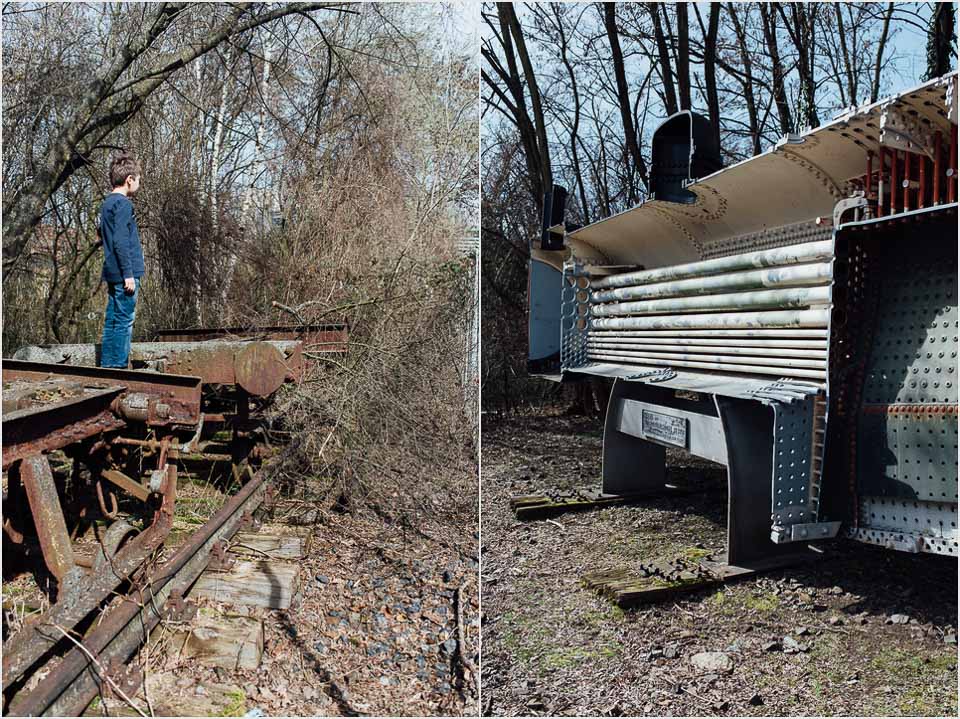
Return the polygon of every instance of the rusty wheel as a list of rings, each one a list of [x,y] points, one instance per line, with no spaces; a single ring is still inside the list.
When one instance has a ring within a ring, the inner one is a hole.
[[[270,395],[282,386],[287,372],[286,362],[282,353],[274,346],[265,342],[252,342],[235,355],[234,366],[236,380],[240,387],[251,395],[258,397],[265,397]]]
[[[126,542],[137,534],[137,530],[125,521],[120,520],[112,523],[103,535],[98,550],[94,556],[92,567],[92,573],[98,574],[111,564],[113,558]]]

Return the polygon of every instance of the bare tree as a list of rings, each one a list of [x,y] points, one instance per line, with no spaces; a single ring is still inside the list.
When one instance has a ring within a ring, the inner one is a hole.
[[[956,56],[956,16],[952,1],[937,3],[930,21],[927,43],[927,68],[924,79],[930,79],[941,76],[950,71],[952,64],[951,57]]]
[[[619,33],[616,26],[615,5],[611,3],[603,3],[604,23],[611,50],[613,67],[616,79],[617,95],[626,146],[632,165],[632,169],[636,171],[644,185],[648,183],[648,175],[646,165],[640,152],[636,129],[634,125],[624,67],[624,61],[619,41]],[[632,180],[633,174],[628,169],[628,186],[630,201],[635,203],[638,198],[638,191]]]
[[[786,73],[780,55],[779,44],[777,38],[777,27],[776,16],[768,3],[761,3],[759,7],[762,20],[764,35],[771,64],[773,93],[780,122],[780,132],[785,135],[793,131],[794,127],[792,116],[786,93]]]
[[[159,3],[144,20],[141,32],[130,38],[113,59],[88,84],[84,93],[48,148],[31,181],[6,196],[3,207],[4,264],[8,266],[18,260],[29,240],[31,231],[40,221],[50,199],[71,175],[88,162],[91,155],[115,129],[127,122],[143,105],[144,101],[182,68],[237,35],[288,15],[322,9],[337,9],[339,5],[324,3],[292,3],[269,9],[256,5],[236,5],[197,42],[182,46],[178,51],[161,55],[155,62],[144,62],[151,50],[179,17],[191,8],[186,3]],[[139,66],[140,72],[131,72]]]
[[[549,147],[539,89],[526,46],[526,42],[512,3],[497,3],[495,23],[489,13],[484,15],[484,20],[491,29],[502,53],[506,68],[490,42],[486,40],[481,52],[495,76],[482,71],[482,79],[497,100],[493,105],[516,125],[522,141],[529,172],[532,195],[539,200],[552,185],[552,176]],[[528,113],[524,87],[530,95],[531,109]],[[522,75],[518,65],[518,56],[523,70]]]
[[[653,22],[654,34],[657,50],[658,66],[663,88],[665,109],[668,116],[678,112],[677,96],[674,84],[667,41],[660,15],[661,9],[661,3],[650,2],[645,4]]]

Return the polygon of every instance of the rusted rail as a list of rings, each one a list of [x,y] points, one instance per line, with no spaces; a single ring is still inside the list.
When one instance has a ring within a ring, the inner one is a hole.
[[[302,342],[295,340],[172,343],[150,348],[165,365],[148,370],[122,370],[20,360],[3,361],[3,468],[8,479],[3,528],[18,557],[50,577],[36,586],[54,602],[41,616],[31,618],[3,644],[3,682],[6,715],[79,715],[103,681],[102,671],[111,671],[130,657],[148,630],[160,620],[167,597],[184,593],[204,569],[214,543],[235,533],[241,518],[259,506],[266,488],[262,476],[253,476],[221,509],[171,557],[151,569],[173,526],[179,465],[189,468],[199,463],[232,465],[232,482],[242,482],[266,454],[258,440],[258,420],[250,415],[249,397],[267,398],[285,381],[300,377]],[[73,539],[103,519],[109,520],[93,559],[83,552]],[[40,348],[67,362],[97,355],[94,344]],[[62,450],[73,463],[72,479],[67,480],[61,458],[56,473],[47,454]],[[204,394],[204,385],[234,385],[226,400],[220,390]],[[83,637],[78,631],[95,619],[94,628]],[[30,679],[43,671],[45,679],[37,686]],[[128,516],[143,520],[140,534]],[[201,376],[184,376],[170,371],[195,373]]]
[[[230,499],[168,560],[152,571],[125,599],[121,604],[107,613],[95,629],[82,640],[83,648],[97,659],[96,663],[80,648],[74,647],[53,667],[42,683],[31,691],[13,696],[6,714],[21,716],[78,716],[97,694],[105,680],[102,674],[104,668],[126,663],[155,626],[163,619],[169,598],[182,596],[197,579],[208,563],[214,546],[218,541],[230,539],[240,528],[244,519],[262,504],[267,487],[264,474],[258,474]],[[51,621],[41,624],[56,635],[56,623]]]
[[[124,390],[123,386],[109,386],[101,388],[78,388],[76,397],[62,396],[56,401],[10,410],[7,405],[17,406],[31,402],[32,396],[46,392],[58,391],[64,383],[46,382],[41,384],[22,383],[23,391],[16,399],[5,397],[3,424],[3,452],[2,465],[5,470],[13,463],[35,454],[61,448],[89,437],[124,426],[126,422],[119,413],[117,403]]]
[[[200,377],[129,370],[113,369],[4,359],[2,363],[2,377],[5,390],[16,381],[40,383],[54,381],[73,381],[85,388],[96,389],[123,388],[123,402],[115,408],[125,419],[144,422],[152,426],[194,426],[200,421],[201,381]],[[5,417],[4,434],[8,431]],[[5,436],[4,455],[7,452]]]

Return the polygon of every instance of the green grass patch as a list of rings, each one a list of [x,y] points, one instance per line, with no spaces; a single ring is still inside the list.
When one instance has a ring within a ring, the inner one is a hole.
[[[244,715],[246,711],[246,697],[245,692],[241,689],[229,690],[225,692],[225,699],[229,700],[222,710],[222,716],[233,717],[239,717]]]
[[[588,662],[592,662],[602,659],[610,659],[619,655],[621,649],[615,644],[603,644],[595,649],[585,649],[581,647],[565,647],[546,653],[543,657],[543,668],[550,671],[576,667]]]
[[[683,558],[691,562],[698,562],[710,555],[710,550],[704,548],[690,547],[683,550],[682,555]]]
[[[744,597],[744,606],[749,609],[762,613],[769,613],[774,611],[780,607],[780,602],[778,597],[770,592],[758,595],[754,594],[749,594]]]
[[[890,686],[895,691],[885,696],[873,693],[869,710],[879,715],[957,716],[956,672],[957,658],[954,652],[920,653],[894,648],[884,648],[866,664],[874,684],[878,686]]]

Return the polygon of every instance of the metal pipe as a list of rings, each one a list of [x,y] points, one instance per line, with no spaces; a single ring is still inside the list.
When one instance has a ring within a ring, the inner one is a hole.
[[[755,338],[714,339],[681,337],[632,337],[628,333],[599,331],[591,333],[588,337],[588,342],[607,342],[630,343],[657,346],[691,346],[714,347],[730,347],[733,341],[737,347],[748,347],[790,349],[813,349],[822,350],[827,346],[823,340],[786,340]]]
[[[910,203],[909,194],[911,182],[911,163],[910,161],[911,153],[904,151],[904,176],[902,184],[903,190],[903,210],[906,212],[910,210]]]
[[[636,351],[645,353],[668,352],[672,350],[681,350],[685,353],[694,354],[704,354],[712,356],[727,355],[738,355],[751,356],[759,359],[770,358],[790,357],[810,359],[827,360],[827,349],[822,346],[818,349],[801,349],[750,347],[727,347],[706,346],[689,344],[668,346],[641,344],[622,340],[610,340],[604,341],[588,340],[587,346],[588,350],[593,349],[624,351]]]
[[[591,281],[591,289],[601,289],[613,287],[624,287],[685,278],[689,277],[714,275],[739,270],[831,260],[833,256],[833,240],[804,243],[788,246],[671,266],[607,276]]]
[[[773,367],[766,365],[739,365],[722,362],[706,362],[677,360],[665,363],[661,360],[657,360],[633,357],[626,358],[604,353],[592,353],[588,355],[591,359],[610,360],[618,364],[635,364],[660,367],[668,366],[673,367],[684,367],[740,373],[810,378],[824,380],[826,371],[802,368],[794,368],[787,370],[780,367]]]
[[[956,158],[958,130],[957,125],[950,124],[950,140],[947,175],[948,191],[947,203],[952,203],[956,201],[957,178]]]
[[[919,175],[918,208],[922,209],[926,207],[926,179],[928,158],[922,154],[918,156],[920,161]]]
[[[593,315],[598,317],[609,316],[721,310],[774,309],[799,308],[829,304],[830,300],[830,287],[812,287],[736,293],[616,303],[594,306],[591,311]]]
[[[711,294],[717,290],[731,291],[767,288],[807,286],[828,283],[832,278],[832,263],[817,263],[740,272],[645,285],[614,288],[591,293],[590,302],[605,302],[635,299]]]
[[[602,330],[604,336],[642,337],[726,337],[749,338],[783,337],[798,338],[821,338],[826,339],[828,335],[828,329],[804,328],[731,329],[704,329],[691,328],[680,330]]]
[[[728,356],[713,358],[701,355],[682,353],[655,353],[657,354],[608,349],[596,350],[597,353],[624,358],[634,358],[665,362],[669,365],[675,360],[694,362],[721,362],[732,365],[748,365],[761,364],[771,367],[817,369],[826,369],[826,360],[763,357],[757,356],[748,357]],[[588,357],[595,352],[588,349]]]
[[[830,309],[814,309],[812,310],[792,310],[759,312],[715,313],[659,317],[624,317],[591,319],[588,326],[592,329],[661,329],[712,328],[722,329],[735,328],[808,327],[827,327],[830,315]]]
[[[887,152],[885,147],[881,145],[878,148],[878,187],[877,210],[877,217],[885,216],[884,193],[887,183],[886,179],[885,164]]]
[[[934,149],[933,172],[933,206],[941,205],[940,184],[940,178],[942,170],[941,158],[942,154],[942,134],[940,130],[936,130],[934,134]]]
[[[890,185],[890,214],[895,214],[897,211],[896,201],[897,197],[898,177],[898,153],[896,149],[892,149],[890,154],[891,160]]]

